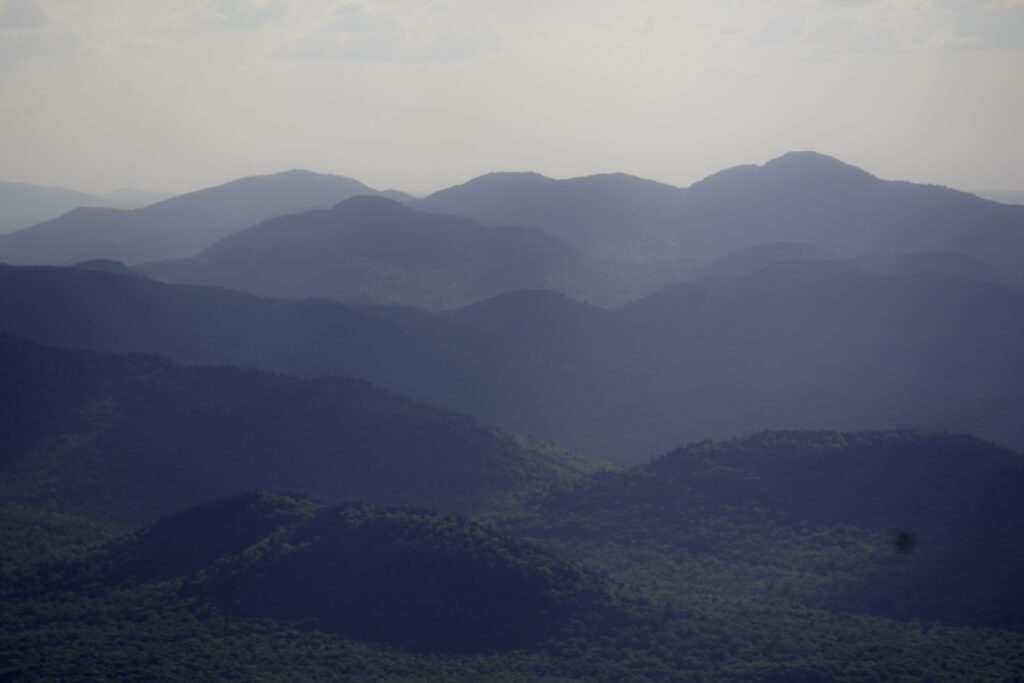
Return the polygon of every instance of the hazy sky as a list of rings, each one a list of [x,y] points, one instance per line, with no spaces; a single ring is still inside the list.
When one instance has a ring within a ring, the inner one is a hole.
[[[557,178],[618,170],[683,186],[730,165],[762,162],[791,149],[814,149],[840,158],[879,175],[964,188],[1024,188],[1024,0],[42,0],[0,0],[0,178],[100,192],[126,186],[177,192],[215,184],[241,176],[299,167],[348,175],[380,188],[430,191],[493,170],[534,170]]]

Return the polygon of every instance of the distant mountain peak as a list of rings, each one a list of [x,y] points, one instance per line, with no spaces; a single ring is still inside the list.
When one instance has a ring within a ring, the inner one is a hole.
[[[445,189],[436,194],[467,188],[495,188],[505,192],[516,189],[522,190],[531,189],[557,182],[553,179],[535,172],[517,172],[503,171],[483,174],[454,187]]]
[[[443,314],[455,318],[466,317],[493,322],[498,320],[503,328],[528,320],[536,323],[543,320],[548,322],[552,328],[558,328],[584,321],[604,320],[607,316],[607,311],[586,303],[574,300],[559,292],[548,289],[534,288],[525,288],[506,292],[490,298]],[[509,334],[507,329],[503,334]]]
[[[874,178],[875,176],[852,165],[846,163],[834,157],[813,151],[792,151],[768,161],[761,167],[766,170],[775,170],[805,173],[843,173],[862,176],[866,178]]]
[[[524,288],[505,292],[473,306],[506,305],[513,301],[517,304],[524,302],[537,305],[556,306],[590,306],[574,301],[564,294],[554,290],[538,288]]]
[[[674,186],[623,172],[608,172],[568,178],[552,178],[536,172],[492,172],[474,178],[456,187],[486,186],[495,185],[506,189],[518,187],[530,189],[543,185],[562,185],[566,186],[581,185],[599,186],[606,185],[613,187],[625,185],[656,185],[674,189]],[[441,190],[438,194],[447,190]]]
[[[414,210],[405,206],[403,203],[390,198],[377,195],[355,195],[345,199],[337,204],[334,209],[361,207],[380,209],[387,207],[400,211],[412,213]]]
[[[353,195],[377,194],[376,190],[352,178],[293,168],[285,172],[241,178],[219,185],[176,196],[133,210],[99,209],[75,209],[59,217],[21,230],[0,240],[0,254],[7,263],[64,264],[96,259],[111,259],[134,264],[157,260],[184,258],[196,254],[230,234],[276,217],[332,207],[342,200]]]
[[[811,181],[830,183],[871,180],[876,180],[874,175],[827,155],[812,151],[792,151],[770,160],[762,165],[746,164],[731,167],[710,175],[694,184],[690,189],[698,190],[717,189],[733,191],[737,184],[763,184],[766,180],[803,183]]]
[[[531,179],[552,180],[552,179],[539,173],[531,171],[497,171],[483,174],[469,181],[475,180],[496,179],[507,179],[514,178]]]

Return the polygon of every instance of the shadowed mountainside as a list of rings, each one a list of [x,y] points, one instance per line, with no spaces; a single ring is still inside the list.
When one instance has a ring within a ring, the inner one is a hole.
[[[789,681],[848,683],[865,680],[1010,680],[1022,667],[1020,634],[1009,631],[942,626],[703,596],[636,593],[535,546],[464,519],[443,517],[423,511],[352,504],[327,507],[300,498],[248,493],[183,510],[84,557],[36,565],[0,579],[0,656],[7,679],[65,680],[86,675],[112,680],[175,680],[187,669],[189,679],[275,681],[282,677],[428,681],[559,680],[647,682],[695,678],[723,683]],[[593,523],[604,527],[608,517],[598,510]],[[662,527],[652,522],[649,534],[659,534]],[[627,506],[636,502],[628,493],[621,498]]]
[[[678,449],[633,470],[601,473],[524,496],[496,521],[500,528],[543,544],[564,556],[600,568],[636,585],[792,604],[905,619],[924,618],[952,624],[1024,629],[1024,594],[1018,577],[1024,572],[1024,554],[1016,540],[1024,530],[1024,507],[1019,492],[1024,483],[1024,457],[967,436],[898,431],[890,432],[769,432],[724,442],[702,442]]]
[[[475,420],[438,410],[382,392],[360,380],[336,378],[297,378],[238,368],[181,367],[157,356],[104,354],[46,348],[5,336],[0,338],[0,442],[5,444],[0,462],[0,493],[5,503],[14,502],[65,513],[84,513],[123,522],[146,520],[190,504],[239,492],[271,488],[307,493],[331,501],[349,500],[418,505],[449,511],[465,511],[522,486],[529,486],[605,465],[478,424]]]
[[[1024,372],[1024,295],[1012,289],[933,273],[870,274],[839,261],[783,262],[741,278],[682,283],[615,311],[586,306],[549,291],[516,291],[461,309],[434,314],[392,307],[354,307],[326,302],[268,300],[212,288],[165,285],[144,279],[73,269],[0,267],[0,319],[3,330],[41,343],[99,350],[155,352],[188,363],[231,363],[301,374],[339,374],[363,377],[389,390],[583,451],[633,463],[697,438],[722,438],[781,425],[804,429],[886,429],[909,426],[970,432],[1018,448],[1024,441],[1019,419],[1024,399],[1018,379]]]

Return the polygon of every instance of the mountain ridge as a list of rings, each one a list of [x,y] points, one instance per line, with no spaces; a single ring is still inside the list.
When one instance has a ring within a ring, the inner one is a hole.
[[[515,175],[489,174],[410,203],[414,206],[471,217],[487,225],[514,223],[543,229],[588,252],[628,254],[652,260],[680,254],[712,259],[755,244],[784,241],[806,243],[846,257],[928,251],[950,251],[980,258],[1007,272],[1017,272],[1024,263],[1024,210],[946,187],[880,179],[872,174],[824,154],[808,151],[788,153],[763,163],[726,168],[683,188],[641,179],[634,192],[620,183],[590,196],[569,191],[572,182],[530,176],[531,183],[513,183],[502,193],[500,183],[517,179]],[[622,179],[612,173],[605,180]]]
[[[245,365],[304,375],[338,374],[363,377],[388,390],[578,450],[625,462],[643,460],[682,442],[723,437],[784,424],[797,428],[876,429],[909,426],[970,432],[1014,447],[1024,443],[1016,413],[1024,403],[1024,395],[1014,380],[1024,369],[1024,293],[1006,287],[947,275],[916,272],[879,275],[836,261],[784,262],[740,279],[687,282],[620,309],[605,311],[548,293],[509,294],[490,303],[436,314],[397,307],[351,306],[326,301],[265,299],[217,288],[164,284],[139,278],[77,269],[0,267],[0,329],[42,343],[99,350],[159,352],[179,362]]]
[[[474,419],[429,407],[376,389],[366,381],[349,378],[297,378],[248,369],[207,366],[181,367],[160,356],[53,349],[0,334],[0,362],[6,382],[0,390],[0,432],[5,448],[0,464],[4,479],[0,499],[64,513],[81,513],[122,522],[135,522],[223,495],[271,488],[298,491],[332,501],[353,500],[422,506],[462,513],[522,485],[528,486],[603,464],[477,423]]]
[[[725,598],[743,594],[757,601],[794,603],[837,611],[866,613],[900,619],[927,618],[943,623],[1024,630],[1024,592],[1017,581],[1024,559],[1014,539],[1021,533],[1024,517],[1017,490],[1024,482],[1024,455],[964,435],[897,430],[880,432],[769,431],[724,441],[705,441],[684,446],[631,469],[598,473],[525,495],[490,520],[506,532],[521,535],[557,553],[635,584],[659,583],[663,590],[707,593]]]
[[[59,265],[99,258],[118,260],[132,265],[143,261],[190,256],[228,234],[275,216],[333,205],[348,196],[378,192],[353,179],[300,170],[238,179],[218,186],[202,189],[132,210],[98,209],[76,209],[62,216],[0,237],[0,260],[20,264]]]
[[[43,186],[20,182],[0,181],[0,235],[10,233],[59,216],[79,206],[126,208],[130,206],[142,206],[144,202],[132,201],[133,197],[118,195],[113,196],[95,195],[55,186]]]
[[[457,308],[512,290],[536,288],[555,289],[597,303],[620,303],[632,296],[643,295],[662,282],[675,279],[673,273],[687,270],[685,262],[652,269],[643,264],[607,262],[582,254],[577,248],[537,228],[508,225],[490,227],[463,217],[422,211],[381,197],[357,196],[344,200],[332,208],[279,217],[229,235],[193,258],[140,264],[139,270],[164,281],[225,286],[256,294],[294,298],[314,297],[359,304],[396,304],[434,310]]]

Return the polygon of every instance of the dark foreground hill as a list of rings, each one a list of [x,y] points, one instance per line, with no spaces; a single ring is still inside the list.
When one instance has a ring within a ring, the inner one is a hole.
[[[629,471],[604,473],[525,497],[499,524],[504,530],[535,540],[563,555],[606,570],[634,584],[676,592],[719,595],[905,619],[926,619],[952,624],[1024,630],[1024,552],[1018,540],[1024,535],[1024,456],[963,436],[902,431],[854,433],[814,432],[771,432],[725,442],[705,442],[683,448]]]
[[[81,270],[0,267],[0,329],[42,343],[102,350],[155,352],[181,362],[249,365],[298,374],[357,375],[389,390],[581,451],[634,463],[694,439],[727,437],[780,426],[805,429],[889,429],[909,426],[972,433],[1015,448],[1024,447],[1024,392],[1017,379],[1024,374],[1024,295],[1012,289],[934,273],[870,274],[836,261],[785,262],[734,280],[705,280],[669,288],[614,312],[588,306],[550,292],[516,291],[461,309],[434,314],[407,309],[344,306],[327,302],[267,300],[212,288],[170,286],[142,279]]]
[[[15,264],[38,264],[67,265],[91,259],[110,259],[132,264],[148,261],[192,256],[230,233],[280,215],[331,206],[348,197],[359,194],[380,194],[375,190],[349,178],[295,170],[266,176],[254,176],[175,197],[137,209],[79,208],[53,219],[0,237],[0,261]]]
[[[568,621],[622,619],[621,611],[607,583],[530,545],[525,545],[465,519],[455,519],[420,510],[376,507],[358,503],[329,507],[289,497],[249,494],[210,503],[172,515],[131,537],[94,553],[86,562],[52,566],[64,585],[99,584],[109,588],[177,580],[182,595],[200,599],[238,616],[317,623],[320,628],[363,640],[388,642],[408,648],[439,653],[513,648],[548,639],[568,626]]]
[[[184,506],[238,492],[270,488],[302,492],[333,501],[350,500],[419,505],[447,511],[467,511],[512,490],[586,470],[599,464],[478,424],[473,419],[441,411],[380,391],[363,381],[338,378],[300,379],[253,370],[209,367],[184,368],[156,356],[103,354],[45,348],[9,337],[0,337],[0,492],[4,503],[18,503],[61,513],[82,513],[123,522],[145,520]]]
[[[327,507],[283,496],[245,495],[186,510],[83,558],[34,566],[0,581],[0,671],[6,680],[192,680],[483,681],[819,681],[1012,680],[1024,670],[1022,638],[1010,632],[947,627],[695,598],[660,600],[629,594],[584,569],[474,523],[413,510],[356,505]]]

